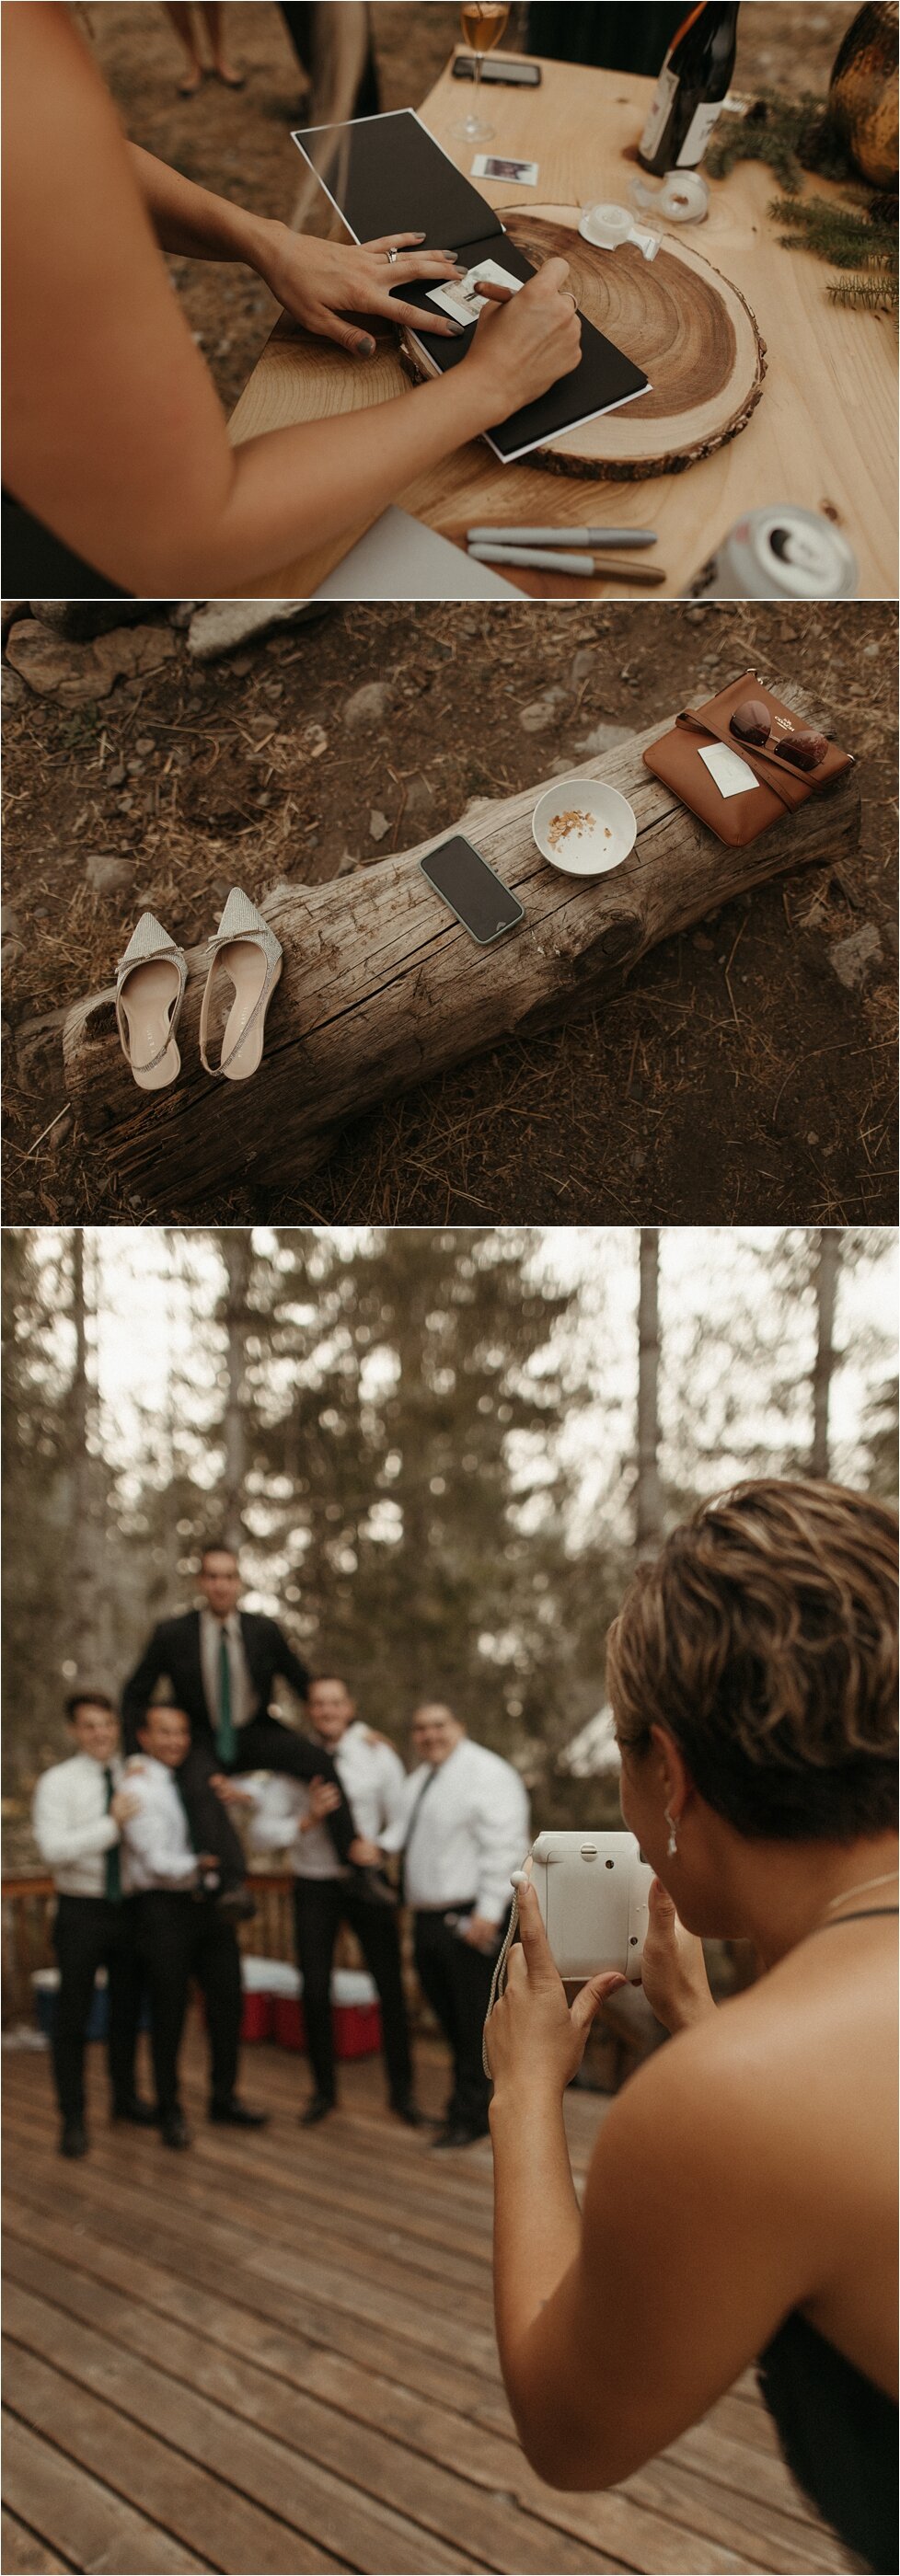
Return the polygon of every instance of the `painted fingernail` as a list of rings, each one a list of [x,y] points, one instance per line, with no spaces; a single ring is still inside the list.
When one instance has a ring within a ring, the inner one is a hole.
[[[376,344],[375,339],[363,333],[357,336],[356,346],[360,353],[370,357],[375,354]]]

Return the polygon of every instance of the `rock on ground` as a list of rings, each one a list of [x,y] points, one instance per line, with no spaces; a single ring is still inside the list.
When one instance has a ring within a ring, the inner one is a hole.
[[[381,682],[372,682],[358,689],[346,700],[343,711],[343,720],[349,731],[366,730],[385,720],[392,706],[392,692],[388,684]]]
[[[865,982],[870,967],[882,954],[880,934],[876,926],[867,922],[847,937],[834,945],[829,952],[831,965],[846,989],[857,989]]]
[[[329,603],[289,600],[241,600],[209,601],[196,608],[188,628],[188,651],[196,660],[207,661],[235,650],[281,624],[316,622],[329,613]]]
[[[37,695],[54,698],[62,706],[72,706],[107,696],[118,678],[148,673],[177,653],[177,640],[167,627],[121,628],[81,644],[59,635],[32,618],[13,625],[7,643],[8,660]]]
[[[115,600],[99,601],[41,599],[29,602],[32,617],[56,633],[74,640],[92,639],[123,626],[142,623],[165,612],[165,602]]]

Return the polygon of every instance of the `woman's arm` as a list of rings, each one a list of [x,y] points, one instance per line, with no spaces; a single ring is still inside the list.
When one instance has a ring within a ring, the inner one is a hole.
[[[537,394],[577,363],[581,331],[570,300],[559,293],[565,265],[552,261],[509,305],[484,311],[471,353],[448,375],[371,411],[279,431],[232,451],[212,383],[171,289],[110,99],[66,11],[53,0],[27,0],[5,10],[6,479],[14,495],[103,573],[139,596],[229,595],[276,573],[285,562],[372,518],[412,478]]]
[[[583,2218],[579,2220],[565,2146],[562,2099],[605,1980],[593,1980],[569,2012],[545,1939],[533,1890],[520,1891],[522,1949],[511,1954],[511,1981],[489,2024],[489,2053],[496,2086],[490,2116],[495,2168],[495,2298],[498,2344],[505,2383],[526,2457],[551,2486],[588,2490],[616,2484],[700,2418],[760,2349],[788,2309],[810,2294],[825,2256],[827,2209],[811,2194],[808,2159],[797,2152],[796,2113],[780,2107],[789,2087],[786,2070],[759,2037],[759,2010],[745,2011],[748,1998],[673,2042],[632,2078],[604,2120],[588,2179]]]

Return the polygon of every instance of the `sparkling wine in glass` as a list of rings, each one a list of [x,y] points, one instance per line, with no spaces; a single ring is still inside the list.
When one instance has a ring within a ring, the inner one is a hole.
[[[457,135],[472,143],[481,143],[491,138],[494,129],[479,117],[481,67],[483,56],[499,43],[506,30],[510,14],[509,5],[500,5],[500,0],[463,0],[461,19],[463,40],[474,56],[474,78],[471,108],[465,120],[456,130]]]

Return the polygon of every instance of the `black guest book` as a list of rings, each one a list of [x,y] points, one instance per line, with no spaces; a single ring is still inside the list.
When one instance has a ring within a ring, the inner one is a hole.
[[[425,232],[424,247],[451,250],[466,269],[490,259],[524,283],[535,273],[528,259],[509,238],[493,209],[457,169],[412,110],[400,110],[332,126],[298,129],[292,137],[357,243],[400,231]],[[521,407],[503,423],[484,434],[500,461],[512,462],[572,428],[632,400],[648,390],[648,377],[593,325],[582,317],[582,352],[578,366],[535,401]],[[430,370],[442,373],[460,363],[470,345],[475,324],[453,339],[428,333],[431,311],[427,283],[415,282],[397,290],[404,302],[418,307],[423,317],[420,352]]]

